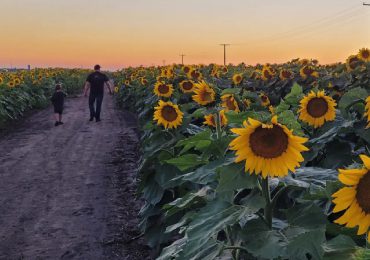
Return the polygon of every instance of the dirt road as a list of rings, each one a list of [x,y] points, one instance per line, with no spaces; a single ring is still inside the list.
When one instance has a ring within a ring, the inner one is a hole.
[[[114,108],[112,97],[107,95],[103,103],[102,122],[88,122],[89,115],[86,97],[67,99],[63,126],[54,127],[51,108],[36,113],[26,119],[10,133],[0,138],[0,259],[147,259],[149,250],[139,240],[129,241],[133,237],[138,236],[136,215],[141,203],[134,198],[135,182],[134,174],[137,161],[137,139],[132,122],[129,117],[122,119]]]

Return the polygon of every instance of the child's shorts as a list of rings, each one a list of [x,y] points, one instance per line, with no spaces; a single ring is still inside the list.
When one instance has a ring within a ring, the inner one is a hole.
[[[58,107],[54,107],[54,113],[58,114],[62,114],[63,112],[63,108]]]

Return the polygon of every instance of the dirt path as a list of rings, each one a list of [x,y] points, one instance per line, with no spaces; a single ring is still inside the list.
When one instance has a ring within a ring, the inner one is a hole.
[[[28,118],[11,133],[0,139],[0,259],[146,259],[149,251],[139,240],[129,241],[140,233],[136,230],[137,221],[136,217],[141,203],[134,198],[135,182],[134,174],[137,161],[137,139],[132,122],[121,118],[115,110],[112,98],[107,95],[103,103],[102,121],[98,123],[88,121],[87,99],[82,97],[67,100],[64,118],[65,124],[57,127],[53,125],[51,108],[36,113]],[[116,238],[121,236],[125,239],[122,241]],[[117,159],[118,155],[126,158]]]

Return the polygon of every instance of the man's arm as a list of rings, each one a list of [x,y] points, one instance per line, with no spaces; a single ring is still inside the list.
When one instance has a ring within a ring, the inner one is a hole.
[[[106,81],[105,84],[106,85],[108,89],[110,94],[114,93],[112,91],[113,87],[111,81]]]
[[[90,88],[90,84],[87,80],[85,83],[84,90],[84,96],[87,96],[87,93]]]

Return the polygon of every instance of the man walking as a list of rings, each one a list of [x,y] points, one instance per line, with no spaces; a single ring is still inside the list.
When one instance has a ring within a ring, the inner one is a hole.
[[[104,93],[104,87],[105,85],[109,89],[109,93],[112,94],[112,88],[111,83],[106,75],[101,72],[100,71],[100,65],[95,65],[94,68],[95,71],[88,76],[85,85],[84,92],[84,96],[87,96],[87,93],[90,88],[89,102],[90,114],[90,121],[94,120],[95,117],[97,123],[100,121],[100,117],[101,107],[103,99]],[[95,107],[95,100],[96,102],[96,110]]]

